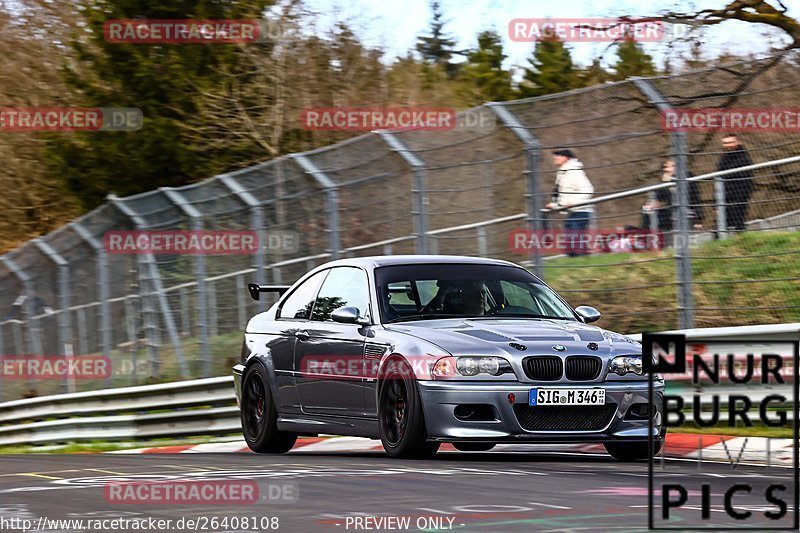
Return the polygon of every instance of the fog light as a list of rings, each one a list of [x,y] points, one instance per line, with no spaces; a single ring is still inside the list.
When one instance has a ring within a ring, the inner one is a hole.
[[[640,376],[643,372],[642,357],[635,355],[630,356],[620,356],[613,358],[609,366],[610,371],[622,376],[628,373],[634,373]]]

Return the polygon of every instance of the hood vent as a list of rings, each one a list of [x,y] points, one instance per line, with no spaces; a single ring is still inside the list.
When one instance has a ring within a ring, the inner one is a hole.
[[[577,330],[578,335],[582,341],[591,342],[589,341],[598,342],[603,342],[605,339],[601,331],[593,330]]]
[[[486,330],[476,329],[474,330],[460,330],[456,332],[459,333],[483,340],[493,342],[506,342],[516,340],[512,337],[508,337]]]
[[[519,340],[526,341],[534,341],[548,342],[565,341],[569,342],[575,340],[573,336],[556,335],[544,336],[522,336],[518,337]]]

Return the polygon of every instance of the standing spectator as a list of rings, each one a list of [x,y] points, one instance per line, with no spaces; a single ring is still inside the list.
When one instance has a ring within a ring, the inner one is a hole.
[[[547,209],[568,208],[564,226],[565,232],[575,234],[573,241],[577,237],[578,247],[569,246],[567,252],[569,256],[583,255],[589,252],[580,242],[580,236],[588,227],[593,209],[591,205],[579,205],[592,199],[594,188],[584,171],[583,164],[577,159],[572,151],[567,149],[563,149],[552,152],[554,165],[558,167],[556,174],[554,201],[547,205]]]
[[[668,158],[662,162],[661,182],[670,183],[674,186],[656,190],[654,196],[642,207],[646,214],[652,211],[656,211],[657,229],[663,233],[671,232],[673,228],[674,205],[673,196],[676,191],[674,184],[676,177],[676,164],[674,159]],[[701,229],[704,217],[702,205],[702,200],[697,182],[689,181],[688,215],[690,222],[694,229]],[[649,222],[645,216],[644,227],[650,227]],[[691,172],[687,172],[687,178],[692,176]]]
[[[737,231],[744,230],[753,186],[753,173],[748,170],[723,176],[724,184],[726,215],[726,224],[728,228]],[[722,140],[724,152],[719,161],[718,170],[723,171],[751,165],[753,164],[748,153],[735,134],[730,133],[723,135]]]

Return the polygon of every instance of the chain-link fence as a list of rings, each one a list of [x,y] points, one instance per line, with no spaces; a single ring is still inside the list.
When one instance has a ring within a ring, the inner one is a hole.
[[[288,156],[181,188],[166,188],[124,198],[110,197],[104,205],[53,233],[30,242],[0,258],[0,349],[13,357],[99,355],[111,359],[111,370],[97,379],[70,380],[0,375],[1,399],[222,374],[238,356],[242,329],[250,316],[271,302],[249,300],[247,282],[288,284],[313,267],[332,258],[407,253],[478,255],[509,259],[529,266],[575,305],[594,304],[605,314],[599,325],[626,332],[681,327],[796,321],[800,315],[800,232],[800,157],[798,134],[766,126],[737,134],[754,167],[718,173],[721,159],[730,157],[721,144],[722,131],[668,131],[664,116],[672,111],[800,108],[798,54],[788,54],[670,77],[633,79],[545,97],[485,105],[459,115],[459,125],[451,131],[373,132],[329,147]],[[533,243],[533,238],[560,229],[573,211],[546,208],[553,195],[557,170],[550,153],[558,148],[575,151],[594,187],[594,200],[583,206],[590,217],[591,236],[602,235],[602,244],[577,253]],[[108,233],[120,231],[258,231],[261,246],[247,254],[118,253],[108,247]],[[293,246],[269,245],[270,236],[294,236]],[[627,236],[638,231],[658,235],[644,245]],[[519,230],[524,230],[524,246],[515,246]],[[674,173],[664,172],[667,159],[674,163]]]

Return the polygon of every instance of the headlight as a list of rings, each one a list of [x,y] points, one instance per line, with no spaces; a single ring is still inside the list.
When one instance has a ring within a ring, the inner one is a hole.
[[[629,373],[633,373],[641,376],[643,372],[642,355],[629,355],[627,356],[619,356],[612,359],[610,366],[610,371],[622,376]]]
[[[449,378],[465,376],[477,376],[483,374],[494,376],[498,376],[507,373],[514,373],[508,361],[499,357],[482,357],[462,356],[456,357],[448,356],[440,359],[435,363],[432,373],[434,377],[443,378]]]
[[[473,376],[478,374],[480,370],[478,362],[475,358],[467,357],[461,357],[456,359],[456,368],[458,372],[462,375],[467,376]]]

